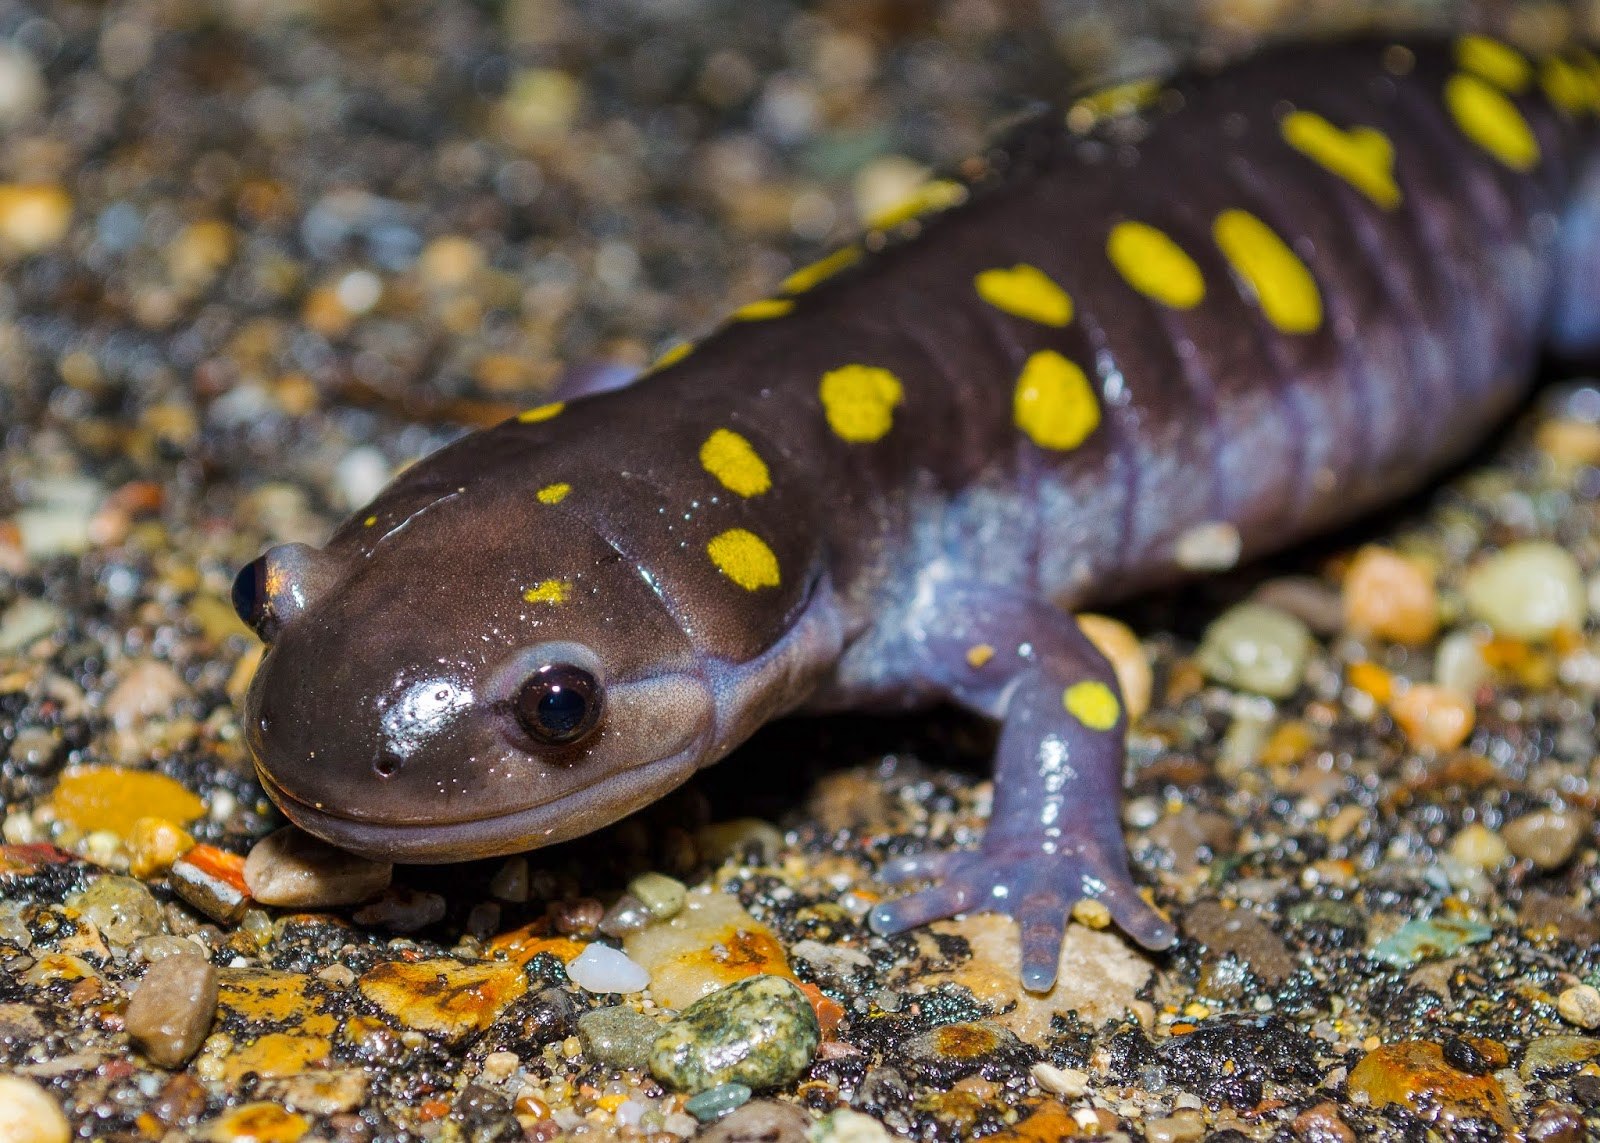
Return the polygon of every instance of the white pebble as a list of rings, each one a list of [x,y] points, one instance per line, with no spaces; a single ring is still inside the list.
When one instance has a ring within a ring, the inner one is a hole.
[[[650,974],[646,969],[620,951],[599,943],[590,943],[582,953],[567,965],[568,977],[581,988],[594,993],[626,993],[640,991],[650,983]]]
[[[393,476],[388,460],[375,448],[364,447],[352,450],[339,461],[335,470],[335,482],[344,505],[351,509],[371,502]]]
[[[44,105],[47,93],[43,75],[38,65],[26,51],[11,45],[0,46],[0,126],[13,127],[35,115]]]
[[[1084,1094],[1087,1089],[1089,1077],[1087,1073],[1077,1069],[1063,1069],[1041,1061],[1033,1066],[1030,1074],[1041,1089],[1069,1099],[1074,1099]]]
[[[0,1139],[8,1143],[67,1143],[71,1135],[70,1125],[55,1100],[33,1081],[13,1076],[0,1076]]]
[[[1436,653],[1434,669],[1434,680],[1437,685],[1469,700],[1474,698],[1479,687],[1491,677],[1492,671],[1484,656],[1482,644],[1478,638],[1466,631],[1453,631],[1440,640]]]
[[[1175,560],[1179,567],[1192,572],[1212,572],[1229,570],[1238,564],[1242,551],[1242,537],[1234,525],[1224,521],[1214,521],[1193,526],[1179,536],[1175,545]]]
[[[1489,624],[1501,636],[1540,641],[1561,629],[1581,628],[1588,601],[1577,562],[1567,550],[1545,541],[1525,541],[1512,544],[1471,569],[1463,585],[1466,602],[1471,614]]]

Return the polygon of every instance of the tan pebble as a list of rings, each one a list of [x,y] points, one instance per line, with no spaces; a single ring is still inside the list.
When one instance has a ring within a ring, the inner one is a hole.
[[[174,955],[153,962],[128,1003],[124,1019],[127,1032],[151,1061],[162,1067],[175,1068],[185,1063],[198,1049],[210,1029],[216,1013],[219,990],[217,969],[201,956]]]
[[[70,1124],[55,1100],[33,1081],[15,1076],[0,1076],[0,1141],[7,1143],[67,1143],[71,1136]]]
[[[435,239],[425,247],[419,259],[418,268],[423,279],[429,286],[442,289],[455,289],[466,285],[487,265],[483,249],[476,243],[466,237],[449,235]]]
[[[1568,1022],[1584,1029],[1593,1029],[1600,1026],[1600,990],[1588,984],[1580,984],[1565,990],[1558,996],[1557,1009],[1562,1018]]]
[[[1197,1112],[1188,1112],[1146,1122],[1146,1137],[1149,1143],[1192,1143],[1203,1138],[1205,1134],[1204,1118]]]
[[[165,251],[168,272],[176,284],[186,290],[200,290],[208,285],[233,257],[235,245],[234,230],[229,224],[220,220],[203,220],[187,226]]]
[[[176,706],[191,696],[192,691],[170,666],[153,659],[142,659],[119,671],[119,680],[105,699],[103,712],[118,729],[126,729],[155,718],[171,718],[177,713]]]
[[[1114,669],[1130,721],[1135,721],[1149,710],[1153,686],[1152,670],[1147,656],[1135,633],[1123,623],[1108,617],[1091,613],[1077,615],[1078,623],[1084,634],[1111,663]]]
[[[1297,1116],[1290,1126],[1297,1138],[1307,1143],[1354,1143],[1355,1135],[1340,1117],[1337,1105],[1330,1101],[1325,1101],[1307,1109]]]
[[[1435,654],[1434,683],[1470,700],[1474,698],[1479,688],[1492,677],[1492,670],[1484,654],[1483,641],[1467,631],[1452,631],[1440,640]]]
[[[1537,868],[1548,870],[1559,868],[1569,860],[1590,824],[1588,815],[1579,810],[1546,808],[1533,811],[1507,822],[1500,832],[1510,850],[1517,858],[1532,862]]]
[[[1426,643],[1436,634],[1439,622],[1439,608],[1433,573],[1419,562],[1377,545],[1368,545],[1358,552],[1350,566],[1343,583],[1342,602],[1347,629],[1354,633],[1411,645]]]
[[[173,821],[160,817],[143,817],[135,820],[128,840],[130,855],[130,870],[135,877],[148,879],[162,875],[195,844],[194,838]]]
[[[512,1051],[496,1051],[486,1056],[483,1062],[482,1069],[483,1078],[493,1083],[499,1083],[509,1078],[520,1065],[520,1058]]]
[[[1537,427],[1535,438],[1536,447],[1559,463],[1570,465],[1591,465],[1600,463],[1600,426],[1586,422],[1556,419],[1544,422]]]
[[[1509,859],[1510,851],[1504,840],[1496,833],[1479,823],[1472,823],[1460,830],[1450,842],[1449,851],[1452,857],[1468,866],[1486,871],[1497,868]]]
[[[252,896],[262,904],[295,908],[321,908],[359,903],[375,897],[389,887],[393,865],[363,858],[335,848],[289,825],[266,837],[252,848],[244,867],[244,880]]]
[[[73,211],[72,199],[62,187],[50,185],[11,185],[0,185],[0,243],[21,255],[35,254],[58,244],[67,235]]]
[[[1475,711],[1470,702],[1458,694],[1433,684],[1415,684],[1395,697],[1390,704],[1390,712],[1412,745],[1420,749],[1447,750],[1460,746],[1471,732],[1475,722]]]
[[[1042,1061],[1033,1065],[1030,1074],[1037,1085],[1044,1090],[1068,1099],[1075,1099],[1087,1092],[1089,1077],[1086,1072],[1076,1069],[1063,1069]]]
[[[1561,630],[1580,628],[1587,605],[1579,566],[1569,551],[1545,541],[1524,541],[1511,544],[1471,568],[1462,586],[1469,611],[1503,637],[1541,642]]]

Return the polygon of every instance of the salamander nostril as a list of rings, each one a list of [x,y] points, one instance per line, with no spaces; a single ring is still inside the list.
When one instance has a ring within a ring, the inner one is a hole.
[[[379,754],[373,763],[373,769],[378,777],[386,779],[391,778],[399,772],[403,764],[403,760],[396,754],[386,751]]]

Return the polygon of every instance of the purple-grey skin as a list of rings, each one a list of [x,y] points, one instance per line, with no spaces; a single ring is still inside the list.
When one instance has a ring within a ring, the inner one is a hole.
[[[1362,41],[1275,49],[1220,72],[1174,78],[1138,113],[1098,119],[1091,104],[1034,119],[988,153],[949,209],[893,225],[790,287],[628,388],[565,399],[464,439],[409,469],[320,549],[281,545],[241,572],[236,603],[270,646],[249,695],[247,729],[263,784],[292,821],[330,842],[378,859],[442,862],[516,852],[589,832],[660,797],[772,719],[793,711],[956,702],[1002,721],[992,825],[979,849],[890,867],[890,879],[930,878],[932,886],[874,909],[870,924],[888,934],[968,910],[1000,910],[1021,922],[1023,984],[1050,988],[1065,923],[1076,901],[1097,899],[1139,944],[1161,950],[1175,935],[1132,880],[1119,824],[1126,717],[1111,666],[1080,632],[1070,610],[1171,580],[1210,560],[1264,553],[1408,491],[1479,439],[1521,394],[1541,344],[1582,352],[1600,345],[1600,170],[1594,145],[1600,66],[1584,53],[1536,60],[1484,41]]]

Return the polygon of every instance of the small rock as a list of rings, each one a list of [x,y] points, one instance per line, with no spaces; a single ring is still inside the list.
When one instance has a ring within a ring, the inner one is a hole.
[[[653,917],[662,920],[671,919],[683,910],[687,897],[687,888],[682,882],[663,874],[651,872],[641,875],[629,882],[628,891],[646,907]]]
[[[726,1082],[740,1082],[759,1090],[783,1085],[798,1077],[810,1063],[820,1042],[820,1030],[814,1009],[802,991],[790,981],[768,974],[745,979],[694,1002],[660,1032],[649,1061],[653,1075],[675,1090],[700,1091]]]
[[[811,1118],[798,1106],[773,1100],[759,1100],[745,1103],[697,1136],[701,1143],[807,1143],[807,1133],[812,1124]]]
[[[809,1137],[812,1143],[889,1143],[892,1137],[885,1127],[876,1119],[848,1108],[839,1108],[813,1126]]]
[[[147,879],[160,876],[168,871],[172,865],[195,845],[194,838],[173,821],[161,817],[147,816],[135,820],[128,840],[130,872],[136,877]]]
[[[128,729],[153,719],[168,719],[174,715],[179,704],[192,697],[192,691],[170,666],[155,659],[141,659],[122,670],[119,680],[106,697],[102,711],[117,729]]]
[[[1439,625],[1439,608],[1433,573],[1419,562],[1377,545],[1369,545],[1362,548],[1352,561],[1343,583],[1342,601],[1346,627],[1353,633],[1410,645],[1425,644],[1434,637]]]
[[[1351,1095],[1363,1094],[1374,1108],[1400,1106],[1415,1111],[1436,1109],[1449,1119],[1491,1119],[1507,1131],[1512,1125],[1509,1100],[1494,1076],[1470,1076],[1445,1064],[1439,1044],[1421,1041],[1411,1041],[1381,1046],[1366,1055],[1350,1072],[1348,1084]]]
[[[443,919],[447,911],[447,903],[442,895],[424,890],[417,890],[402,886],[391,885],[373,900],[353,912],[352,917],[357,923],[401,933],[417,932]]]
[[[1471,823],[1459,831],[1450,842],[1449,849],[1450,856],[1467,866],[1486,872],[1497,868],[1509,859],[1510,851],[1504,840],[1496,833],[1479,823]]]
[[[19,1077],[0,1075],[0,1139],[7,1143],[68,1143],[72,1133],[70,1124],[55,1100],[33,1081]]]
[[[1501,834],[1511,853],[1520,859],[1529,861],[1540,870],[1558,869],[1570,859],[1590,824],[1588,815],[1577,809],[1546,809],[1532,811],[1508,822],[1502,827]]]
[[[159,773],[112,766],[81,766],[66,770],[49,798],[49,803],[57,817],[85,833],[107,830],[121,837],[130,837],[136,820],[148,816],[162,817],[181,824],[193,821],[206,812],[205,803],[179,783]]]
[[[1581,628],[1586,608],[1585,592],[1578,563],[1567,550],[1545,541],[1523,541],[1512,544],[1475,566],[1468,574],[1462,587],[1469,612],[1489,625],[1500,636],[1539,642],[1558,631]]]
[[[366,1071],[352,1067],[337,1067],[326,1071],[320,1070],[297,1075],[264,1079],[258,1089],[260,1094],[283,1104],[293,1110],[315,1115],[330,1116],[355,1111],[365,1099],[370,1081]]]
[[[1398,967],[1409,967],[1424,960],[1450,956],[1464,946],[1488,940],[1493,934],[1492,926],[1462,918],[1431,918],[1410,921],[1374,946],[1370,953],[1376,958]]]
[[[1568,1034],[1539,1036],[1528,1044],[1518,1070],[1523,1079],[1538,1079],[1553,1075],[1570,1074],[1583,1065],[1600,1058],[1600,1038]]]
[[[1534,1108],[1526,1132],[1527,1143],[1582,1143],[1590,1137],[1582,1114],[1575,1106],[1554,1101],[1545,1101]]]
[[[219,991],[217,970],[201,955],[174,955],[153,962],[130,999],[124,1017],[127,1032],[151,1061],[165,1068],[179,1068],[193,1056],[209,1032],[216,1013]]]
[[[1506,1065],[1509,1057],[1503,1045],[1496,1041],[1481,1037],[1458,1035],[1449,1035],[1444,1040],[1441,1047],[1443,1060],[1452,1067],[1467,1074],[1479,1076],[1488,1075]]]
[[[731,858],[743,859],[744,855],[752,855],[762,862],[770,861],[783,849],[784,841],[782,833],[770,823],[756,818],[744,818],[712,823],[697,831],[696,840],[704,856],[713,863],[720,863]]]
[[[96,879],[83,892],[68,896],[67,903],[90,918],[105,938],[116,946],[129,946],[146,937],[162,933],[165,926],[160,906],[148,889],[133,877],[103,876]]]
[[[753,1091],[747,1084],[731,1082],[717,1085],[695,1095],[685,1102],[685,1110],[702,1123],[709,1123],[727,1115],[750,1100]]]
[[[1330,1101],[1324,1101],[1306,1109],[1295,1118],[1290,1127],[1296,1138],[1304,1143],[1354,1143],[1355,1134],[1339,1115],[1338,1105]]]
[[[202,1137],[210,1143],[294,1143],[304,1137],[310,1127],[309,1121],[277,1104],[260,1101],[243,1104],[228,1111],[206,1125]]]
[[[31,598],[22,598],[8,608],[0,617],[0,654],[13,654],[23,650],[41,638],[60,630],[66,623],[66,613],[47,601]]]
[[[1600,1027],[1600,990],[1588,984],[1580,984],[1564,990],[1558,997],[1557,1009],[1563,1019],[1586,1030]]]
[[[927,1082],[944,1091],[955,1081],[980,1072],[987,1078],[996,1077],[996,1073],[1015,1073],[1027,1069],[1033,1056],[1010,1030],[995,1022],[980,1020],[944,1024],[914,1036],[905,1042],[903,1050],[909,1064]]]
[[[1087,1091],[1089,1078],[1087,1073],[1075,1068],[1064,1069],[1040,1060],[1030,1070],[1030,1074],[1035,1082],[1041,1089],[1070,1100],[1080,1097]]]
[[[1222,684],[1278,698],[1289,696],[1300,686],[1314,643],[1310,632],[1303,622],[1281,611],[1255,603],[1243,603],[1229,609],[1210,624],[1205,633],[1196,659],[1207,676]]]
[[[1270,988],[1276,988],[1296,970],[1296,962],[1284,943],[1263,919],[1247,908],[1228,908],[1217,900],[1204,900],[1191,907],[1183,917],[1183,929],[1190,936],[1204,945],[1213,957],[1232,956],[1243,962]]]
[[[628,993],[640,991],[650,984],[651,978],[649,971],[620,951],[597,942],[588,945],[581,954],[568,963],[566,967],[569,978],[576,984],[587,991],[599,993]]]
[[[378,965],[360,977],[356,985],[362,996],[402,1025],[458,1042],[489,1027],[502,1011],[525,992],[528,980],[516,966],[503,962],[467,963],[447,957],[413,962],[394,961]]]
[[[1452,750],[1461,745],[1472,731],[1475,721],[1475,710],[1470,700],[1453,690],[1427,683],[1416,683],[1397,694],[1389,704],[1390,713],[1413,746],[1420,749],[1440,751]]]
[[[1136,721],[1148,711],[1153,688],[1153,673],[1148,657],[1134,632],[1122,622],[1098,614],[1084,613],[1076,616],[1079,627],[1090,641],[1113,666],[1130,721]]]
[[[1341,595],[1321,579],[1310,576],[1285,576],[1268,580],[1252,593],[1250,601],[1284,612],[1301,620],[1317,636],[1328,638],[1340,633],[1345,625]]]
[[[1204,1120],[1196,1111],[1147,1121],[1145,1125],[1147,1143],[1193,1143],[1206,1135]]]
[[[1434,678],[1435,684],[1460,696],[1469,701],[1473,700],[1480,687],[1492,677],[1493,672],[1484,654],[1483,643],[1476,635],[1466,631],[1452,631],[1439,641],[1435,655]]]
[[[235,854],[202,843],[191,848],[169,868],[168,881],[174,892],[192,906],[216,921],[231,924],[239,921],[252,902],[243,878],[244,859]]]
[[[45,105],[47,94],[45,79],[39,65],[27,51],[11,44],[6,44],[0,51],[0,128],[10,129],[20,125],[39,112]]]
[[[267,836],[252,848],[242,873],[252,896],[263,904],[291,908],[312,909],[353,904],[373,898],[389,886],[393,867],[388,863],[376,862],[336,848],[290,825]]]
[[[58,244],[68,233],[74,203],[64,188],[55,185],[25,184],[0,185],[0,242],[16,253],[24,255],[36,254]]]
[[[734,895],[709,889],[699,889],[689,894],[682,910],[669,921],[660,922],[624,936],[624,947],[629,957],[649,974],[651,994],[664,1007],[682,1009],[706,995],[739,980],[758,974],[788,975],[790,970],[784,948],[772,931],[748,913]]]
[[[588,1056],[610,1068],[643,1068],[648,1066],[653,1044],[662,1027],[656,1021],[626,1005],[619,1005],[590,1010],[577,1019],[577,1033]]]

